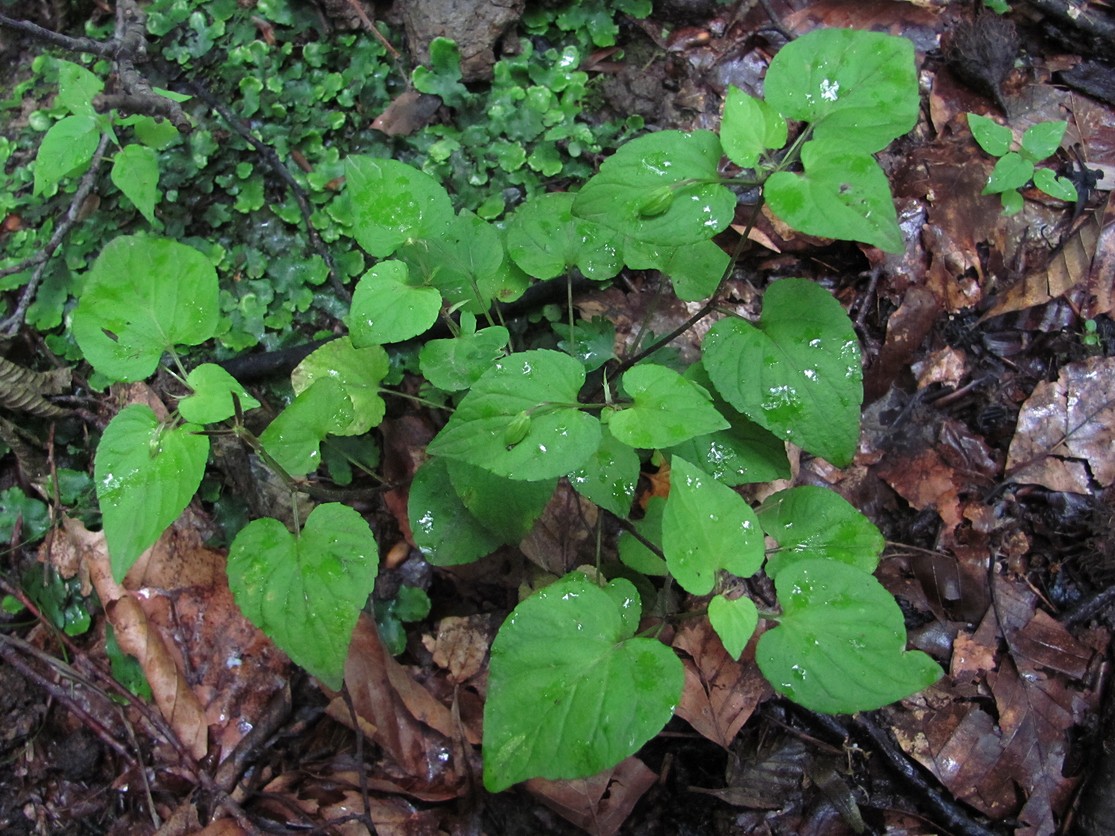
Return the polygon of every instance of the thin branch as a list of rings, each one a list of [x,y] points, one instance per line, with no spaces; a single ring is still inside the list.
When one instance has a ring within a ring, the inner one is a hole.
[[[55,230],[50,240],[42,250],[19,264],[0,270],[0,277],[22,271],[32,266],[36,268],[29,281],[24,288],[16,308],[11,315],[0,323],[0,335],[10,338],[23,326],[25,315],[33,300],[45,273],[48,262],[70,231],[79,221],[81,210],[93,188],[100,165],[110,140],[110,135],[106,133],[102,136],[92,159],[90,167],[81,180],[62,221]]]
[[[60,34],[44,28],[31,22],[8,17],[0,13],[0,26],[29,35],[33,37],[72,52],[88,53],[108,58],[113,58],[117,49],[117,45],[114,40],[105,42],[83,37],[76,38]]]

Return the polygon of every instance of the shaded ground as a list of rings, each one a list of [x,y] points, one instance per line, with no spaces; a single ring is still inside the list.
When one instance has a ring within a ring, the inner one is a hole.
[[[7,832],[155,832],[194,832],[219,808],[228,814],[206,832],[323,828],[359,834],[366,802],[377,833],[578,833],[682,834],[753,833],[1115,833],[1109,796],[1115,738],[1105,709],[1115,568],[1115,408],[1109,395],[1115,383],[1115,240],[1106,190],[1094,188],[1078,210],[1029,191],[1023,213],[1004,218],[996,197],[979,195],[993,163],[971,140],[964,113],[1008,114],[1016,130],[1050,118],[1070,121],[1061,161],[1069,172],[1080,158],[1109,178],[1115,164],[1115,116],[1094,82],[1111,69],[1094,59],[1110,53],[1110,8],[1092,3],[1090,31],[1056,17],[1056,4],[1022,4],[1014,14],[1019,46],[999,84],[970,69],[990,59],[957,36],[973,18],[968,7],[823,2],[773,5],[781,26],[797,34],[819,25],[873,28],[912,38],[923,70],[923,116],[915,130],[883,153],[909,246],[901,256],[798,236],[765,216],[723,302],[751,313],[770,279],[804,275],[830,288],[858,324],[867,362],[864,430],[856,463],[843,470],[803,457],[793,482],[833,487],[874,520],[891,542],[878,575],[904,606],[912,645],[933,655],[950,674],[933,688],[898,705],[854,718],[822,718],[773,698],[749,662],[732,663],[706,629],[687,626],[669,640],[684,653],[692,683],[670,727],[611,775],[585,782],[539,782],[493,797],[480,791],[477,747],[487,644],[524,582],[548,554],[554,572],[592,555],[592,529],[574,500],[560,493],[522,549],[506,549],[474,566],[433,570],[407,545],[399,517],[415,454],[437,429],[434,415],[398,406],[380,429],[386,477],[400,489],[360,504],[389,546],[375,598],[388,602],[403,582],[428,590],[434,608],[424,621],[408,625],[407,651],[395,662],[366,619],[350,652],[351,703],[320,688],[240,625],[224,582],[220,554],[204,546],[211,523],[201,511],[179,523],[141,575],[149,595],[135,622],[166,645],[166,660],[146,660],[148,676],[172,691],[184,675],[195,696],[173,695],[176,717],[110,692],[102,628],[65,650],[44,630],[10,632],[0,669],[1,742],[8,766],[0,778],[0,826]],[[598,53],[587,64],[602,75],[606,109],[641,113],[652,127],[713,127],[727,83],[756,93],[766,62],[783,40],[762,10],[677,2],[645,22],[623,23],[624,61]],[[83,560],[106,607],[134,600],[104,580],[104,543],[76,524],[59,531],[47,551],[53,564]],[[579,306],[615,321],[621,343],[643,317],[656,277],[634,274]],[[653,329],[661,334],[685,312],[663,309]],[[235,755],[205,760],[209,734]]]

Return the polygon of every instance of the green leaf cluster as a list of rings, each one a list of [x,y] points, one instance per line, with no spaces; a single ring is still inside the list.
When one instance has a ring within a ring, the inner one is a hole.
[[[1055,199],[1071,202],[1078,200],[1076,188],[1068,178],[1056,174],[1052,169],[1038,168],[1036,164],[1054,155],[1059,148],[1067,126],[1067,121],[1048,121],[1035,124],[1025,130],[1015,150],[1014,135],[1010,128],[999,124],[987,117],[968,112],[967,117],[972,135],[983,150],[998,159],[981,194],[1000,194],[1004,215],[1014,215],[1023,208],[1023,200],[1020,190],[1032,181],[1036,188]]]

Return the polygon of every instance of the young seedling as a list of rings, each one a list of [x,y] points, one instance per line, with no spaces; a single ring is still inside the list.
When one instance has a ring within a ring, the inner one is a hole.
[[[1078,198],[1076,188],[1068,178],[1056,175],[1051,168],[1038,168],[1036,164],[1052,156],[1058,149],[1067,126],[1066,121],[1045,121],[1027,128],[1016,147],[1013,133],[1008,127],[1000,125],[990,118],[968,112],[968,122],[974,138],[984,151],[999,158],[981,194],[1000,194],[1004,215],[1014,215],[1023,208],[1023,200],[1020,190],[1032,181],[1036,188],[1048,195],[1062,201],[1075,202]]]

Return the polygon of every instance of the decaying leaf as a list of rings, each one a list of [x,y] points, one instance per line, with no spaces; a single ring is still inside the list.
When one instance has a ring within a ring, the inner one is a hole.
[[[23,412],[42,417],[60,417],[67,414],[66,410],[46,400],[44,396],[60,394],[70,386],[70,369],[64,368],[44,373],[30,370],[4,358],[0,358],[0,407],[17,412]]]
[[[643,794],[654,784],[657,776],[642,761],[630,756],[611,769],[587,779],[552,781],[541,779],[531,779],[524,784],[528,791],[561,816],[594,836],[609,836],[617,832]]]
[[[1056,382],[1040,382],[1022,407],[1008,455],[1007,474],[1015,482],[1043,485],[1051,490],[1087,494],[1091,492],[1091,479],[1105,488],[1115,482],[1115,389],[1115,358],[1098,357],[1064,366]]]

